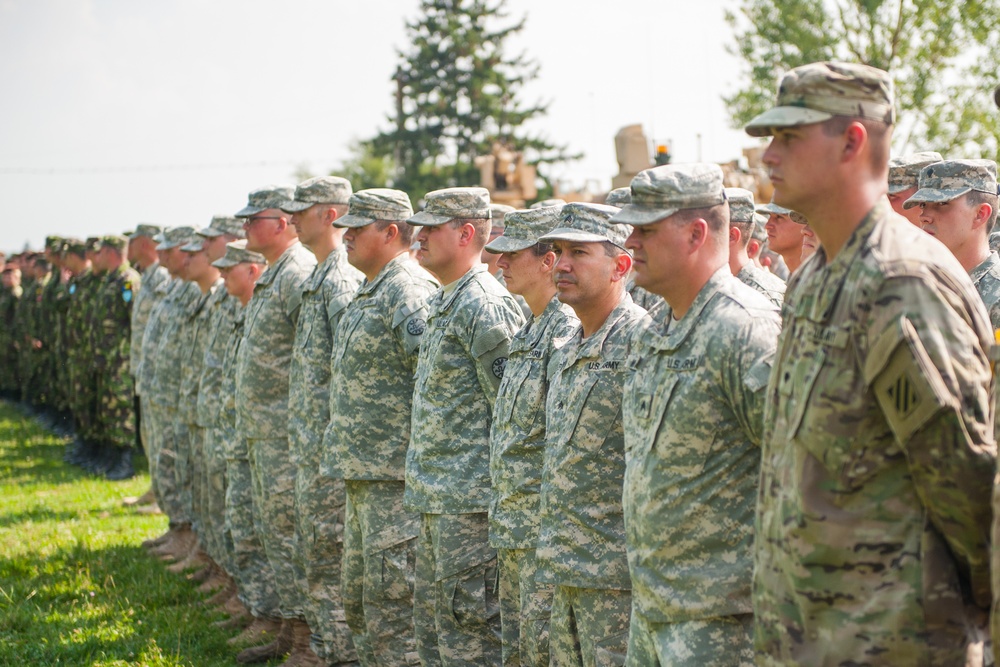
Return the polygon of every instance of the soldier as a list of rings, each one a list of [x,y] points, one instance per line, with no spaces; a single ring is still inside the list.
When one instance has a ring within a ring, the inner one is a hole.
[[[206,602],[212,604],[229,601],[236,592],[236,583],[232,577],[225,542],[225,489],[226,467],[225,442],[220,439],[219,421],[221,412],[220,396],[224,379],[223,361],[233,333],[236,314],[241,308],[240,301],[224,288],[215,291],[206,305],[206,332],[195,407],[195,426],[202,431],[202,476],[196,481],[202,492],[203,547],[212,560],[200,589],[206,591],[221,587],[219,594]],[[208,226],[197,232],[205,259],[213,266],[225,256],[227,244],[245,237],[241,220],[232,216],[215,215]]]
[[[490,441],[490,467],[493,493],[490,508],[490,545],[497,549],[500,574],[499,593],[504,665],[549,665],[548,628],[554,587],[534,581],[538,563],[535,554],[539,530],[540,498],[539,494],[545,441],[545,395],[548,388],[547,366],[555,347],[577,327],[578,320],[570,307],[559,302],[553,278],[556,257],[550,243],[538,242],[539,237],[555,228],[562,208],[557,206],[507,213],[505,234],[486,245],[487,252],[498,254],[497,264],[502,270],[510,291],[523,297],[531,309],[532,317],[514,336],[497,397]]]
[[[634,302],[641,307],[649,312],[651,312],[663,303],[662,297],[651,293],[636,284],[636,277],[634,273],[628,277],[627,290],[632,297]],[[608,193],[604,203],[609,206],[620,208],[631,203],[631,191],[630,187],[623,187],[615,189]]]
[[[630,626],[627,664],[639,667],[684,664],[753,665],[751,585],[754,514],[758,485],[765,391],[779,329],[778,307],[767,293],[741,283],[730,267],[733,237],[732,213],[744,230],[754,223],[752,193],[723,186],[723,172],[716,164],[664,165],[643,171],[632,180],[633,202],[612,220],[635,227],[626,244],[635,256],[637,282],[666,299],[668,307],[636,334],[627,362],[632,372],[625,384],[623,409],[627,458],[623,499],[634,607]]]
[[[621,498],[625,459],[621,406],[623,386],[629,371],[626,362],[628,342],[645,313],[625,291],[625,283],[632,269],[632,258],[623,246],[630,229],[609,222],[619,209],[605,205],[573,203],[563,207],[558,227],[538,240],[553,243],[557,259],[554,278],[560,301],[572,307],[580,321],[562,346],[555,351],[547,369],[550,386],[546,401],[546,434],[540,505],[541,509],[537,581],[555,586],[550,625],[550,652],[552,665],[622,665],[625,658],[631,599]]]
[[[940,153],[934,152],[918,152],[889,160],[888,185],[888,199],[894,211],[902,216],[918,227],[922,226],[919,219],[920,209],[915,207],[908,209],[904,208],[904,203],[916,192],[919,186],[919,177],[922,169],[943,159]]]
[[[345,229],[344,238],[348,259],[366,278],[343,314],[334,336],[330,401],[330,423],[324,438],[323,475],[344,479],[346,494],[343,544],[342,593],[346,619],[352,631],[361,665],[404,666],[414,663],[413,595],[415,551],[421,516],[403,509],[405,456],[409,441],[414,380],[419,346],[426,327],[428,298],[439,287],[433,277],[408,256],[414,228],[404,222],[414,215],[407,195],[399,190],[369,189],[351,195],[348,214],[334,222]]]
[[[755,640],[762,664],[963,664],[990,602],[989,551],[990,495],[995,463],[988,350],[993,340],[988,317],[967,273],[947,250],[893,214],[885,195],[893,118],[892,81],[887,72],[857,64],[815,63],[790,70],[781,81],[776,107],[752,120],[746,129],[753,136],[774,135],[763,157],[775,185],[775,203],[804,213],[823,245],[790,280],[783,310],[784,321],[769,387],[755,543]]]
[[[169,279],[169,273],[159,262],[154,237],[162,232],[162,227],[149,224],[139,224],[129,238],[127,258],[134,268],[141,273],[141,285],[133,300],[132,311],[130,353],[130,371],[134,380],[136,403],[135,411],[139,436],[139,444],[146,453],[151,480],[153,476],[153,459],[150,449],[149,421],[142,418],[144,401],[139,382],[140,368],[142,360],[142,341],[151,311],[158,302],[157,289],[160,285]],[[152,485],[150,489],[137,498],[125,498],[124,502],[127,506],[138,505],[152,505],[155,501]]]
[[[753,192],[739,188],[726,188],[725,193],[729,209],[729,265],[731,271],[739,280],[762,294],[779,308],[782,304],[785,290],[785,283],[778,277],[756,266],[750,258],[747,249],[752,237],[753,230],[763,224],[762,216],[755,211]]]
[[[70,362],[73,366],[74,387],[73,391],[77,404],[74,415],[77,436],[82,442],[81,452],[77,459],[85,470],[97,473],[108,463],[100,459],[107,452],[97,443],[100,436],[96,420],[97,404],[99,400],[96,375],[93,371],[93,350],[94,306],[96,295],[103,280],[103,270],[97,264],[97,255],[100,249],[100,237],[88,237],[85,241],[85,258],[88,269],[77,283],[77,299],[71,308],[77,312],[70,325],[79,335],[74,342],[74,353]]]
[[[106,477],[113,481],[128,479],[134,475],[132,456],[135,441],[134,382],[129,369],[131,336],[130,331],[131,314],[134,296],[140,289],[141,277],[125,259],[127,240],[121,236],[106,236],[101,239],[101,248],[97,255],[96,269],[104,276],[97,293],[94,304],[94,326],[92,339],[93,361],[97,378],[97,426],[101,444],[106,446],[111,455]]]
[[[71,277],[67,285],[66,314],[63,343],[66,359],[67,379],[70,389],[68,393],[69,409],[73,419],[75,437],[67,447],[63,460],[74,465],[82,465],[90,448],[85,439],[89,437],[85,430],[90,422],[84,415],[85,400],[80,391],[82,384],[80,373],[90,373],[83,360],[88,356],[84,316],[85,296],[93,279],[91,261],[87,258],[86,241],[73,241],[68,246],[65,262],[71,273]]]
[[[605,199],[604,203],[610,206],[614,206],[619,208],[623,208],[631,203],[631,188],[627,186],[616,188],[609,192]]]
[[[281,621],[281,630],[273,642],[246,649],[237,656],[238,663],[252,662],[283,656],[291,650],[300,598],[294,564],[295,515],[294,511],[295,467],[289,448],[289,373],[296,327],[302,301],[302,287],[316,265],[316,258],[299,242],[289,217],[280,207],[291,203],[294,193],[292,186],[265,186],[250,193],[248,205],[235,214],[244,219],[248,249],[264,255],[270,265],[258,280],[246,313],[244,335],[237,360],[236,390],[237,433],[247,441],[253,484],[254,523],[274,573],[279,599],[279,608],[264,611],[271,622]]]
[[[505,225],[504,218],[506,214],[514,210],[514,207],[508,205],[491,202],[490,206],[491,214],[491,229],[488,243],[499,237],[504,233]],[[502,271],[499,270],[496,264],[499,255],[490,252],[484,249],[480,260],[487,265],[489,272],[503,284]]]
[[[989,313],[993,330],[1000,329],[1000,256],[989,248],[989,236],[995,225],[997,214],[997,166],[993,160],[950,160],[938,162],[924,168],[920,173],[919,189],[902,204],[905,210],[920,209],[919,220],[923,230],[941,241],[955,256],[970,276]]]
[[[489,435],[494,401],[507,358],[510,340],[524,319],[513,297],[489,273],[479,260],[490,231],[489,194],[485,188],[453,188],[428,192],[426,209],[407,220],[410,225],[420,225],[418,261],[444,285],[431,299],[417,367],[412,410],[411,441],[406,460],[405,508],[422,514],[415,575],[414,618],[417,650],[422,665],[493,665],[501,660],[499,610],[493,586],[497,571],[496,552],[489,546],[487,512],[490,500]]]
[[[44,255],[51,267],[51,275],[42,291],[37,324],[38,338],[41,343],[40,353],[41,411],[38,417],[43,424],[58,434],[65,434],[59,415],[62,410],[65,385],[58,380],[60,361],[58,341],[60,305],[59,301],[64,279],[68,279],[62,267],[61,253],[65,240],[57,236],[48,236],[46,240]]]
[[[278,631],[281,623],[269,619],[276,616],[279,603],[274,574],[255,527],[251,468],[247,443],[236,429],[236,368],[244,330],[245,307],[252,297],[256,282],[266,269],[266,258],[259,253],[247,250],[245,240],[227,243],[224,257],[212,263],[222,271],[227,292],[238,301],[222,362],[222,377],[218,397],[218,417],[212,440],[222,443],[226,463],[225,510],[223,544],[225,548],[224,566],[236,582],[238,594],[225,603],[224,609],[232,617],[220,624],[224,627],[241,627],[250,618],[254,619],[242,634],[229,640],[230,644],[237,645],[248,639],[260,639]]]
[[[349,181],[340,177],[326,176],[310,179],[296,186],[294,200],[280,206],[290,217],[302,244],[314,254],[318,262],[302,287],[301,303],[292,351],[288,403],[288,446],[294,475],[295,561],[299,597],[294,610],[292,652],[286,664],[306,665],[351,662],[357,659],[349,627],[344,619],[344,608],[340,588],[345,495],[342,482],[320,474],[324,432],[330,420],[330,392],[345,390],[345,385],[331,386],[332,335],[363,277],[349,262],[342,242],[343,230],[334,225],[347,212],[352,189]]]
[[[15,347],[16,315],[18,304],[22,294],[20,269],[12,263],[7,263],[0,275],[2,289],[0,289],[0,396],[9,400],[15,400],[15,393],[19,391],[20,383],[17,371],[17,348]]]
[[[755,211],[769,215],[764,229],[767,234],[767,248],[781,257],[789,273],[793,273],[801,264],[802,237],[801,226],[807,223],[805,216],[798,212],[778,205],[774,201],[757,207]]]

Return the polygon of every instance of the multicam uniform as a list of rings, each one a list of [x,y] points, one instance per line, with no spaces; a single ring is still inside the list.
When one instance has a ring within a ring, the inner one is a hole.
[[[761,295],[739,282],[725,265],[708,280],[682,318],[676,322],[669,307],[636,331],[629,357],[631,372],[624,389],[626,464],[623,501],[634,607],[630,629],[628,664],[642,666],[685,664],[753,665],[751,597],[753,525],[758,484],[764,399],[779,328],[777,309]]]
[[[986,353],[993,338],[985,311],[968,277],[948,251],[901,218],[883,200],[872,209],[836,256],[828,261],[822,248],[793,277],[786,295],[783,327],[768,399],[756,533],[754,596],[757,647],[762,664],[840,664],[876,661],[882,664],[963,664],[981,614],[990,607],[989,550],[990,497],[996,457],[989,394],[991,379]]]

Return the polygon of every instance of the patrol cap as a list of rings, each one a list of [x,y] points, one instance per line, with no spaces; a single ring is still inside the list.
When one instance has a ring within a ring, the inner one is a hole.
[[[193,227],[187,226],[181,226],[168,229],[163,232],[164,240],[156,246],[156,250],[168,250],[190,242],[196,231]]]
[[[129,240],[146,237],[155,239],[155,235],[162,233],[162,227],[155,225],[143,223],[137,225],[135,230],[129,235]]]
[[[456,219],[491,219],[489,191],[485,188],[479,187],[458,187],[437,190],[429,193],[425,196],[425,209],[406,220],[409,225],[438,226]]]
[[[555,229],[541,236],[538,240],[546,242],[560,240],[580,242],[599,242],[608,241],[624,250],[626,240],[631,232],[631,227],[624,224],[612,224],[612,218],[621,210],[616,207],[593,203],[573,202],[562,207]]]
[[[184,245],[181,245],[179,249],[184,252],[193,253],[201,252],[204,248],[203,239],[196,236]]]
[[[58,236],[50,235],[45,238],[44,246],[46,250],[53,253],[58,252],[61,247],[63,239]]]
[[[976,191],[997,195],[997,167],[995,161],[978,159],[975,160],[947,160],[928,165],[921,170],[918,191],[903,203],[903,209],[909,209],[922,203],[951,201],[971,191]]]
[[[611,221],[622,224],[643,225],[656,222],[672,215],[681,210],[706,208],[722,204],[725,200],[722,169],[717,165],[705,163],[688,163],[663,165],[643,170],[631,180],[631,203],[623,208]]]
[[[235,216],[219,215],[215,215],[208,226],[196,232],[196,235],[207,238],[215,238],[224,235],[228,235],[233,236],[239,239],[245,238],[245,231],[243,227],[243,221]]]
[[[894,158],[889,161],[888,192],[891,195],[913,187],[918,187],[920,173],[922,169],[943,159],[939,152],[919,152]]]
[[[798,224],[807,224],[807,220],[804,215],[796,211],[776,205],[773,201],[766,204],[757,205],[756,211],[767,215],[774,214],[780,215],[788,217]]]
[[[120,252],[124,251],[128,244],[128,240],[125,236],[119,235],[109,235],[101,237],[100,242],[101,248],[108,247],[114,248]]]
[[[529,248],[537,244],[541,236],[555,229],[560,221],[562,206],[551,206],[542,208],[513,210],[505,215],[504,222],[505,227],[503,234],[489,242],[485,247],[487,251],[496,254],[507,252],[515,252]]]
[[[82,257],[84,256],[87,248],[85,241],[78,239],[68,239],[67,242],[66,251]]]
[[[268,185],[249,192],[248,205],[236,213],[235,217],[246,218],[265,210],[274,208],[281,209],[293,200],[295,190],[293,186],[287,185]]]
[[[567,202],[562,199],[556,198],[551,198],[536,202],[529,207],[531,209],[560,206],[564,206]]]
[[[753,192],[742,188],[725,188],[725,195],[729,205],[730,215],[730,222],[745,223],[751,222],[757,225],[763,225],[766,221],[765,217],[756,212]]]
[[[746,125],[745,130],[750,136],[761,137],[773,134],[773,129],[813,124],[827,120],[837,115],[874,120],[894,124],[893,88],[892,80],[887,72],[870,66],[852,63],[818,62],[794,68],[783,76],[779,85],[775,107],[757,116]]]
[[[266,264],[266,258],[261,254],[257,252],[248,250],[246,247],[247,241],[244,239],[226,243],[226,250],[224,256],[212,262],[213,267],[222,269],[232,267],[242,263]]]
[[[279,208],[288,213],[295,213],[303,211],[317,204],[348,204],[353,191],[350,181],[342,177],[330,176],[322,176],[306,180],[298,185],[295,189],[293,201],[283,204]]]
[[[85,245],[85,251],[89,251],[94,252],[99,251],[101,246],[101,242],[100,237],[93,236],[87,238],[84,243]]]
[[[409,197],[405,192],[399,190],[383,188],[373,188],[359,191],[351,195],[349,199],[349,209],[347,214],[336,219],[333,224],[337,227],[357,228],[365,226],[377,220],[400,222],[406,221],[414,215]]]
[[[496,230],[499,228],[503,228],[505,224],[504,221],[505,216],[516,209],[512,206],[510,206],[505,204],[490,202],[491,218],[493,224],[492,229]]]
[[[615,206],[619,208],[623,208],[627,205],[631,204],[631,188],[626,186],[614,189],[608,193],[604,202],[606,205]]]

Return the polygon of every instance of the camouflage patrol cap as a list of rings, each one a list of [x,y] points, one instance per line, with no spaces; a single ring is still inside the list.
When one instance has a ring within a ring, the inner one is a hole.
[[[288,204],[293,200],[295,190],[293,186],[287,185],[268,185],[249,192],[248,205],[236,213],[234,217],[246,218],[268,209],[274,208],[279,209]]]
[[[515,252],[529,248],[537,244],[541,236],[555,229],[561,218],[562,206],[551,206],[535,209],[513,210],[505,215],[504,221],[505,225],[503,235],[492,240],[484,247],[487,251],[496,254],[507,252]]]
[[[504,217],[509,213],[517,209],[513,207],[505,204],[495,203],[491,202],[490,207],[491,212],[492,228],[493,232],[504,228]]]
[[[348,204],[353,191],[350,181],[342,177],[330,176],[322,176],[307,180],[299,184],[295,189],[293,201],[283,204],[279,208],[288,213],[295,213],[303,211],[317,204]]]
[[[612,219],[621,209],[603,204],[576,202],[562,206],[555,229],[541,236],[538,240],[546,242],[560,240],[582,242],[600,242],[607,241],[623,249],[625,242],[631,231],[631,227],[624,224],[613,224]]]
[[[101,245],[101,241],[100,237],[89,237],[84,241],[86,251],[96,252],[100,250]]]
[[[565,200],[558,198],[551,198],[536,202],[529,207],[531,209],[545,208],[548,207],[563,206],[567,203]]]
[[[479,187],[458,187],[437,190],[428,193],[425,197],[426,204],[424,209],[407,220],[409,225],[438,226],[456,219],[491,219],[489,191],[485,188]]]
[[[607,195],[604,203],[607,205],[623,208],[631,203],[631,191],[630,187],[622,187],[611,190]]]
[[[196,232],[197,236],[208,238],[215,238],[224,235],[228,235],[233,236],[239,239],[245,238],[245,231],[243,227],[243,220],[234,216],[220,215],[215,215],[208,226]]]
[[[155,240],[156,235],[162,233],[162,227],[150,224],[143,223],[137,225],[135,230],[128,236],[129,240],[146,237],[151,238]]]
[[[918,187],[920,173],[922,169],[943,159],[939,152],[919,152],[894,158],[889,161],[888,188],[888,193],[892,195],[914,187]]]
[[[168,229],[163,232],[164,240],[156,246],[156,250],[168,250],[189,243],[194,236],[196,232],[195,228],[188,226],[181,226]]]
[[[66,251],[77,255],[81,257],[85,255],[87,248],[85,241],[78,239],[68,239],[67,244]]]
[[[993,160],[976,160],[946,160],[926,166],[920,171],[919,188],[915,194],[903,203],[903,209],[909,209],[922,203],[941,202],[951,201],[971,191],[976,191],[997,195],[997,166]]]
[[[643,225],[653,223],[673,215],[680,210],[706,208],[722,204],[725,200],[722,169],[717,165],[705,163],[689,163],[664,165],[644,170],[633,178],[630,186],[632,203],[622,208],[612,221],[621,224]]]
[[[824,121],[838,115],[879,121],[891,125],[895,121],[892,80],[887,72],[870,66],[852,63],[818,62],[794,68],[783,76],[779,85],[775,107],[757,116],[746,125],[745,130],[750,136],[762,137],[772,135],[774,128],[808,125]]]
[[[190,240],[190,241],[179,247],[180,251],[191,253],[196,253],[204,250],[204,240],[200,237],[196,236]]]
[[[55,253],[59,251],[61,247],[63,239],[59,236],[49,235],[51,236],[46,236],[44,244],[45,250],[51,252]]]
[[[213,267],[222,269],[232,267],[242,263],[266,264],[266,258],[261,254],[257,252],[246,249],[247,240],[241,239],[226,244],[226,250],[224,256],[212,262]]]
[[[779,215],[788,217],[794,222],[798,224],[807,224],[807,220],[804,215],[796,211],[779,206],[772,201],[766,204],[761,204],[756,207],[757,212],[769,215],[773,213]]]
[[[119,252],[124,251],[128,244],[128,240],[125,236],[119,235],[108,235],[101,237],[100,242],[101,248],[109,247],[118,250]]]
[[[365,226],[377,220],[400,222],[406,221],[414,215],[409,197],[405,192],[399,190],[382,188],[374,188],[362,190],[351,195],[349,201],[349,209],[347,214],[336,219],[333,224],[337,227],[356,228]]]
[[[725,194],[729,205],[730,215],[730,222],[743,223],[751,222],[757,225],[763,225],[766,221],[765,217],[756,212],[753,192],[742,188],[725,188]]]

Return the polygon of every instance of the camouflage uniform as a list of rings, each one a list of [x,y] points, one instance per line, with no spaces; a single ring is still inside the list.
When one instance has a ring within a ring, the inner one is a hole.
[[[762,294],[776,306],[780,309],[783,301],[785,286],[785,282],[773,274],[760,268],[753,261],[748,261],[736,275],[739,280]],[[755,210],[753,192],[740,188],[725,188],[725,193],[730,212],[730,224],[732,228],[735,224],[750,225],[750,230],[762,228],[766,222],[766,218]]]
[[[416,643],[421,662],[426,665],[495,664],[501,660],[499,609],[492,583],[497,575],[496,551],[488,543],[487,509],[490,501],[489,434],[493,405],[514,332],[523,324],[522,312],[508,292],[488,273],[486,265],[478,264],[457,280],[438,291],[428,302],[429,317],[420,347],[413,401],[410,444],[406,460],[405,507],[423,514],[417,552],[414,609]],[[412,225],[441,225],[454,218],[489,218],[488,193],[483,188],[455,188],[429,193],[427,208],[409,220]]]
[[[571,308],[562,304],[554,297],[539,316],[526,324],[513,338],[503,379],[498,392],[491,434],[491,452],[490,463],[493,493],[490,509],[490,544],[497,549],[500,572],[500,599],[503,636],[503,665],[548,665],[548,626],[554,587],[534,582],[537,563],[535,552],[539,530],[540,489],[545,437],[545,397],[548,387],[547,365],[556,345],[576,329],[579,322]]]
[[[5,396],[11,396],[15,391],[19,391],[20,384],[17,372],[17,350],[15,346],[16,316],[18,302],[22,295],[22,289],[19,285],[11,288],[0,287],[0,393]]]
[[[274,618],[280,615],[280,603],[272,569],[254,525],[262,520],[259,516],[260,509],[253,504],[252,477],[247,443],[237,430],[237,406],[236,376],[240,348],[244,339],[245,309],[238,299],[233,298],[234,308],[231,330],[227,334],[228,341],[222,357],[221,381],[219,386],[217,422],[210,440],[221,443],[226,464],[225,493],[225,509],[223,545],[227,554],[220,563],[238,584],[240,600],[256,618]],[[264,256],[246,250],[246,240],[227,243],[225,256],[212,264],[219,269],[234,266],[242,262],[265,264]]]
[[[1000,329],[1000,257],[996,251],[991,251],[989,255],[985,260],[970,271],[970,276],[976,289],[983,301],[989,314],[991,324],[994,330]]]
[[[775,275],[756,266],[753,262],[748,262],[735,277],[743,283],[752,288],[767,298],[771,303],[780,308],[783,303],[786,287],[785,282]]]
[[[625,656],[631,603],[630,583],[625,550],[625,531],[621,501],[624,470],[624,437],[621,411],[622,391],[628,372],[626,361],[628,342],[645,313],[626,293],[599,329],[584,339],[580,326],[552,356],[548,370],[550,385],[546,401],[546,437],[541,489],[541,519],[537,552],[538,564],[537,581],[555,586],[550,626],[551,665],[623,665]]]
[[[342,316],[334,337],[331,386],[339,389],[330,393],[330,424],[325,435],[323,474],[345,480],[346,494],[342,579],[344,609],[362,665],[405,665],[414,663],[413,594],[416,543],[421,517],[403,508],[405,455],[410,436],[410,418],[418,347],[427,322],[426,302],[438,285],[433,277],[404,254],[390,261],[372,281],[364,281]],[[399,222],[412,215],[408,197],[402,192],[376,189],[354,193],[349,214],[335,223],[356,228],[372,223],[374,216]]]
[[[346,251],[341,245],[315,268],[302,287],[302,300],[293,344],[289,391],[289,441],[290,457],[297,467],[295,484],[296,564],[299,570],[299,587],[303,597],[302,611],[309,626],[321,641],[313,643],[313,651],[320,657],[342,662],[357,660],[349,628],[344,617],[344,606],[340,590],[345,496],[343,482],[320,474],[324,432],[330,420],[330,393],[345,391],[344,385],[331,386],[332,336],[363,276],[348,263]]]
[[[258,279],[253,296],[246,309],[244,334],[237,359],[236,378],[236,426],[238,435],[247,442],[251,470],[255,526],[273,570],[281,604],[279,615],[284,618],[297,618],[302,616],[302,598],[298,590],[294,561],[295,512],[294,505],[296,463],[290,457],[288,434],[289,363],[292,359],[294,336],[302,298],[302,286],[316,265],[315,257],[296,240]]]

